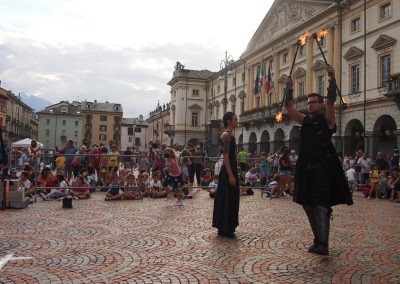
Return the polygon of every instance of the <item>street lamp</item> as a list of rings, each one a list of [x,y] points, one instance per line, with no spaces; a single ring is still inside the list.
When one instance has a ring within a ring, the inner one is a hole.
[[[220,66],[220,70],[221,74],[219,77],[219,80],[224,80],[224,97],[222,101],[223,107],[223,112],[226,113],[227,109],[227,105],[228,101],[227,96],[227,77],[232,75],[234,74],[232,70],[231,71],[232,65],[234,69],[235,68],[235,64],[232,56],[228,54],[226,50],[225,55],[225,60],[221,60]],[[222,74],[223,71],[223,76]]]

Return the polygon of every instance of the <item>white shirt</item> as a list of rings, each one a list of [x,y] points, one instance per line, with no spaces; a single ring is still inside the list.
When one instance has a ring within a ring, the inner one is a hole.
[[[32,182],[31,184],[30,180],[26,179],[28,180],[25,180],[25,181],[21,183],[21,186],[25,189],[30,189]]]
[[[214,181],[212,181],[209,185],[210,191],[216,191],[218,186],[218,183]]]
[[[371,162],[370,162],[369,158],[365,158],[365,160],[362,156],[358,161],[357,164],[361,166],[361,173],[369,173],[370,171]]]
[[[160,180],[159,180],[156,182],[153,181],[155,180],[151,180],[150,184],[150,188],[162,188],[162,185]]]
[[[355,182],[356,180],[356,173],[354,168],[350,168],[350,169],[346,171],[346,175],[349,182]]]
[[[245,181],[247,182],[251,182],[251,183],[256,181],[257,179],[257,175],[255,174],[253,174],[249,171],[248,171],[245,176]]]

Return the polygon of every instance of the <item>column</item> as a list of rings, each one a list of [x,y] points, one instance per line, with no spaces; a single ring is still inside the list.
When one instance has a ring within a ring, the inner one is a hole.
[[[309,37],[306,42],[306,79],[305,94],[308,94],[313,92],[313,71],[312,67],[313,63],[313,47],[314,39],[311,37]]]
[[[328,30],[328,32],[326,36],[327,44],[327,59],[329,64],[333,64],[334,56],[334,37],[335,31],[334,27],[329,27]]]
[[[337,48],[334,48],[333,59],[333,66],[335,70],[336,74],[336,79],[338,86],[340,86],[341,78],[341,68],[340,70],[341,64],[340,65],[341,57],[341,44],[342,46],[341,39],[341,29],[339,25],[336,25],[334,28],[334,46]]]
[[[295,50],[297,46],[297,44],[295,45],[290,45],[288,50],[288,54],[289,68],[291,68],[292,68],[292,65],[295,54]],[[296,93],[296,81],[294,77],[293,79],[293,74],[292,75],[292,79],[294,83],[293,88],[294,94],[294,98]],[[295,70],[293,68],[293,73]],[[289,72],[287,75],[289,76]],[[290,69],[289,70],[290,73]]]
[[[276,103],[280,101],[280,89],[278,79],[279,81],[280,71],[280,56],[278,52],[277,51],[274,55],[273,65],[274,67],[274,75],[273,79],[274,85],[274,91],[273,102]]]
[[[247,76],[246,80],[247,80],[246,86],[246,90],[245,107],[245,111],[247,111],[251,109],[250,103],[251,91],[252,87],[250,79],[250,72],[251,68],[250,66],[246,66],[245,73]]]

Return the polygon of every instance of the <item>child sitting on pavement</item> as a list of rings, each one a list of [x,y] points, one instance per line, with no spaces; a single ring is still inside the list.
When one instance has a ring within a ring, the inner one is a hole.
[[[208,187],[209,185],[212,181],[212,177],[211,172],[209,168],[205,168],[207,169],[204,169],[203,175],[201,176],[201,180],[200,185],[203,187]]]
[[[138,176],[137,183],[142,197],[148,197],[149,191],[148,185],[147,184],[145,180],[145,175],[143,174],[139,174]]]
[[[63,198],[69,195],[70,195],[67,182],[65,181],[65,177],[63,173],[58,173],[56,176],[57,184],[58,188],[53,188],[49,194],[45,195],[43,195],[41,194],[44,199],[47,200]]]
[[[213,177],[213,181],[210,182],[209,187],[209,194],[210,198],[215,198],[216,193],[218,185],[218,180],[219,176],[218,175],[214,175]]]
[[[126,181],[124,185],[123,194],[124,198],[127,199],[132,200],[136,200],[141,199],[141,195],[140,191],[136,182],[136,179],[133,173],[128,173],[126,176]]]
[[[71,192],[73,196],[79,199],[86,199],[91,197],[91,194],[89,188],[89,184],[85,181],[83,176],[79,175],[78,175],[73,185]]]
[[[156,174],[153,174],[153,179],[150,183],[149,185],[150,193],[150,197],[155,198],[162,198],[167,197],[167,191],[162,185],[159,174],[158,173],[154,173]]]
[[[106,194],[105,201],[114,200],[119,200],[125,195],[122,193],[120,193],[120,186],[118,174],[114,173],[112,179],[111,184],[110,182],[109,188]]]

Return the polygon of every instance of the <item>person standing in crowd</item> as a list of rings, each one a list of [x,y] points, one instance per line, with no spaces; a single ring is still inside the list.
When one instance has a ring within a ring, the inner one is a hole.
[[[297,163],[298,157],[298,155],[297,155],[295,150],[291,150],[290,152],[290,156],[289,157],[291,165],[292,171],[295,169]]]
[[[128,146],[126,150],[123,152],[123,156],[122,161],[125,163],[123,164],[128,163],[129,167],[132,167],[132,157],[133,153],[130,147]]]
[[[285,97],[285,105],[290,117],[301,125],[301,130],[300,137],[301,141],[299,157],[296,167],[294,197],[294,202],[302,205],[308,218],[314,237],[313,245],[309,248],[309,252],[321,255],[329,255],[329,243],[330,217],[332,213],[331,207],[338,204],[345,204],[349,205],[353,204],[352,198],[344,171],[334,146],[331,140],[332,134],[336,132],[335,111],[334,105],[336,98],[336,86],[334,69],[329,64],[327,67],[328,76],[330,77],[324,116],[323,111],[324,105],[324,99],[320,94],[312,93],[308,95],[308,99],[309,115],[304,115],[295,108],[293,104],[293,82],[291,78],[288,79],[287,86],[288,91]]]
[[[28,147],[28,154],[33,168],[37,173],[40,169],[40,159],[41,149],[37,143],[37,141],[32,139],[30,147]]]
[[[238,117],[232,112],[226,112],[223,117],[223,123],[225,129],[220,138],[221,146],[223,150],[223,160],[224,162],[219,173],[218,184],[217,190],[215,195],[212,226],[218,229],[218,236],[235,237],[234,233],[236,228],[239,224],[239,219],[238,221],[240,195],[239,184],[239,180],[237,168],[236,147],[235,138],[233,134],[234,129],[238,127]]]
[[[284,191],[285,193],[286,188],[289,189],[291,195],[292,193],[290,188],[291,178],[291,171],[292,171],[290,158],[289,155],[289,150],[286,146],[282,146],[280,152],[282,153],[280,158],[279,161],[279,194],[280,196],[284,196]]]
[[[60,149],[61,152],[66,155],[65,170],[65,176],[67,180],[71,179],[73,170],[72,165],[72,161],[74,160],[74,156],[78,151],[78,150],[74,145],[73,140],[69,140],[65,142],[65,143]]]
[[[198,187],[201,183],[201,175],[204,168],[205,161],[204,156],[205,158],[205,153],[200,144],[196,144],[194,152],[193,154],[193,158],[191,160],[192,162],[189,168],[190,180],[190,182],[193,186],[194,180],[195,175]]]
[[[381,171],[383,170],[385,171],[389,169],[389,164],[385,156],[380,152],[378,152],[377,155],[375,162],[377,171]]]
[[[238,152],[239,160],[239,165],[242,170],[244,172],[248,170],[248,160],[247,158],[248,154],[241,146],[241,149],[239,153]]]
[[[367,157],[367,153],[363,152],[362,157],[358,159],[358,160],[357,164],[360,166],[361,170],[361,174],[360,183],[363,184],[367,184],[371,167],[371,162],[369,158]]]
[[[109,172],[112,173],[117,173],[118,171],[120,159],[120,154],[117,150],[117,146],[115,145],[111,145],[111,152],[108,153],[109,161]]]
[[[371,189],[370,188],[368,199],[374,198],[378,195],[379,177],[379,173],[378,171],[375,163],[372,163],[371,165],[369,174],[369,178]]]

